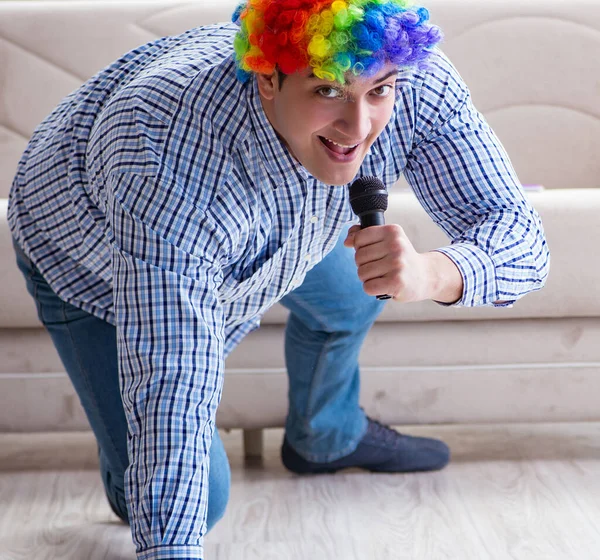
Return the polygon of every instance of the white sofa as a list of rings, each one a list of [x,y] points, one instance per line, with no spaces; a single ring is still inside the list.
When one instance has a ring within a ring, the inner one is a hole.
[[[596,255],[600,229],[600,3],[595,0],[501,0],[425,0],[434,21],[446,31],[445,50],[470,86],[475,102],[503,141],[524,184],[543,184],[546,190],[529,195],[543,218],[552,255],[551,274],[546,288],[521,300],[512,309],[447,309],[432,303],[402,305],[390,302],[366,341],[361,357],[363,369],[362,401],[370,414],[392,424],[468,422],[585,420],[600,418],[600,266]],[[228,19],[235,3],[231,0],[197,0],[191,3],[163,2],[0,1],[0,431],[86,430],[86,420],[47,334],[40,327],[33,305],[15,265],[6,218],[7,196],[17,161],[33,129],[63,96],[124,52],[155,37],[177,33],[194,26]],[[264,319],[263,326],[245,340],[227,362],[225,390],[217,421],[222,428],[257,429],[282,425],[286,410],[286,381],[283,358],[284,309],[275,306]],[[431,223],[411,193],[399,187],[392,192],[387,220],[402,224],[419,250],[428,250],[447,243],[442,233]]]

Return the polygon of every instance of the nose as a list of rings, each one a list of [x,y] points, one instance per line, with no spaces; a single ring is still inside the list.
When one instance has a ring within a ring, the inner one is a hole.
[[[343,103],[342,111],[336,123],[336,128],[350,140],[363,140],[367,137],[371,130],[371,120],[370,109],[367,102],[361,99],[350,99]]]

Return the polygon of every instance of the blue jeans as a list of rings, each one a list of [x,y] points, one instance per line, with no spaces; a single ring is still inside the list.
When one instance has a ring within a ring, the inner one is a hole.
[[[354,451],[366,431],[367,420],[359,404],[359,377],[358,356],[363,340],[385,303],[365,294],[357,274],[353,250],[342,246],[348,230],[344,229],[334,250],[308,273],[302,285],[282,299],[281,303],[291,311],[286,328],[285,347],[286,364],[289,380],[289,409],[286,425],[286,437],[294,449],[307,460],[317,462],[328,462],[349,454]]]
[[[289,411],[286,423],[286,436],[291,445],[308,460],[319,462],[331,461],[352,453],[366,431],[367,420],[359,404],[359,379],[358,356],[364,338],[385,303],[363,293],[354,262],[354,251],[343,246],[345,230],[334,250],[307,274],[304,283],[280,302],[291,311],[286,329],[285,350],[289,381]],[[127,520],[127,510],[124,491],[124,474],[128,463],[126,422],[119,390],[115,327],[63,301],[53,292],[37,269],[15,243],[18,265],[26,279],[28,289],[36,303],[39,316],[49,333],[80,399],[99,444],[101,474],[111,506],[122,519]],[[216,430],[210,453],[208,520],[209,529],[223,515],[229,494],[230,476],[229,464],[221,441]]]
[[[114,326],[86,312],[63,301],[56,295],[30,260],[15,242],[17,263],[26,280],[27,288],[36,303],[38,315],[50,335],[70,379],[76,390],[98,443],[101,476],[111,508],[123,521],[128,522],[128,513],[124,489],[124,475],[128,465],[127,438],[127,426],[119,388],[116,330]],[[209,530],[224,514],[229,495],[230,483],[230,468],[225,450],[217,430],[215,430],[210,451],[209,487],[207,525]]]

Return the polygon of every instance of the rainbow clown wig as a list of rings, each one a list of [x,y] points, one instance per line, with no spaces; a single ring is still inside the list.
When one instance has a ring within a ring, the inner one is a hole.
[[[421,65],[442,36],[438,27],[428,24],[429,14],[424,7],[410,7],[410,0],[248,0],[240,5],[233,14],[233,19],[240,27],[234,42],[239,79],[246,82],[253,73],[270,74],[276,69],[288,75],[311,67],[314,75],[321,79],[344,83],[347,71],[357,76],[369,77],[379,72],[387,62],[403,67]]]

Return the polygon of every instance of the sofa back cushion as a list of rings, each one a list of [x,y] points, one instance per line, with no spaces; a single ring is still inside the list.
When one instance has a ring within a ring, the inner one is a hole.
[[[484,113],[504,144],[523,183],[543,184],[548,188],[583,188],[600,187],[600,71],[600,2],[545,0],[490,2],[486,0],[424,0],[433,21],[442,26],[446,36],[443,46],[471,88],[476,105]],[[0,198],[7,196],[18,159],[35,127],[63,97],[107,64],[134,47],[160,36],[179,33],[191,27],[229,20],[237,0],[199,0],[189,3],[160,2],[44,1],[0,3]]]

